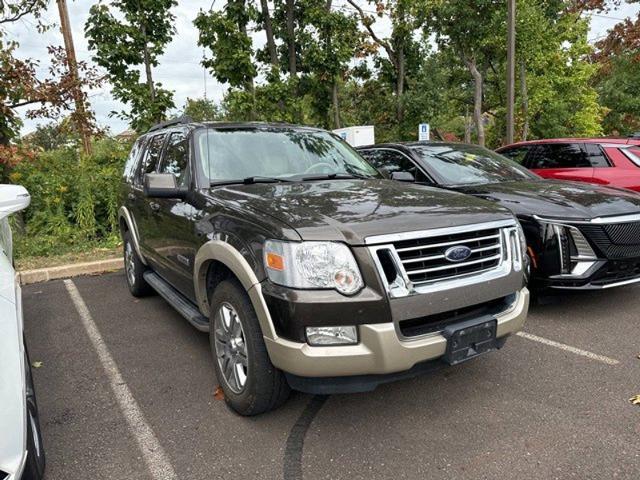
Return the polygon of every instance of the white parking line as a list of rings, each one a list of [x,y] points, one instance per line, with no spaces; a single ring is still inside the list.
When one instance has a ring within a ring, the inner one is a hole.
[[[141,450],[145,462],[154,480],[177,480],[178,478],[175,471],[152,429],[146,421],[142,412],[121,374],[102,337],[84,301],[72,280],[64,280],[65,286],[77,310],[83,325],[94,347],[108,378],[112,389],[124,417]]]
[[[574,347],[528,333],[523,331],[515,333],[520,337],[554,347],[594,360],[610,365],[619,365],[619,361],[611,358]]]

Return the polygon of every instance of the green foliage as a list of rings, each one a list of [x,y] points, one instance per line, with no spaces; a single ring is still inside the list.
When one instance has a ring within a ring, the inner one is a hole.
[[[105,139],[94,143],[94,156],[79,158],[75,149],[63,148],[41,153],[31,160],[22,161],[13,170],[9,177],[12,182],[21,184],[29,190],[32,199],[30,207],[22,214],[26,227],[24,236],[17,235],[17,251],[23,255],[46,255],[72,251],[79,246],[103,244],[113,244],[117,238],[118,227],[117,218],[119,181],[130,145],[111,139]]]
[[[161,83],[154,83],[152,76],[152,68],[158,65],[158,58],[162,53],[174,34],[174,15],[170,13],[170,9],[177,4],[177,0],[113,0],[110,4],[98,3],[92,6],[85,27],[85,31],[90,49],[94,51],[93,60],[99,65],[107,70],[109,80],[113,86],[112,95],[130,107],[126,110],[111,113],[129,121],[132,128],[138,131],[145,131],[152,125],[164,119],[168,110],[173,108],[172,92],[163,89]],[[146,81],[142,82],[139,66],[145,69]]]
[[[30,148],[38,150],[52,150],[75,145],[79,140],[77,133],[73,131],[73,127],[68,118],[60,122],[51,122],[47,124],[37,126],[36,130],[21,138],[21,143]]]
[[[212,100],[204,99],[194,99],[188,98],[183,108],[183,114],[189,117],[195,122],[210,121],[216,121],[224,119],[224,112],[222,108]]]

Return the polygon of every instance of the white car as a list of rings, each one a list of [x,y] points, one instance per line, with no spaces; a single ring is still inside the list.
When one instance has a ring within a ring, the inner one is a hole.
[[[24,336],[20,285],[16,278],[12,256],[12,237],[7,216],[28,207],[31,198],[25,188],[13,185],[0,185],[0,480],[39,480],[43,478],[45,462],[41,431],[38,420],[38,413],[31,372]]]

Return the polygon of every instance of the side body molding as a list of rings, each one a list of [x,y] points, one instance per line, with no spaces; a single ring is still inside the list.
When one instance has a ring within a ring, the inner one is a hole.
[[[201,313],[206,317],[210,317],[210,308],[206,284],[209,265],[213,262],[219,262],[225,265],[239,280],[249,296],[259,321],[264,337],[274,340],[278,338],[267,306],[262,293],[262,286],[248,262],[239,251],[228,243],[218,240],[211,240],[200,247],[196,255],[194,267],[194,284],[197,303]]]
[[[131,214],[126,207],[122,206],[119,210],[119,219],[124,219],[128,227],[128,229],[131,234],[135,249],[138,256],[143,264],[147,266],[147,262],[142,253],[140,247],[137,226]]]

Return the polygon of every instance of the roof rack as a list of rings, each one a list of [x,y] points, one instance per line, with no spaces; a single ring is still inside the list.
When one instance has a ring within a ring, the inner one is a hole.
[[[192,123],[193,120],[188,115],[183,115],[174,119],[159,123],[150,128],[147,132],[152,132],[173,126],[183,124]]]

